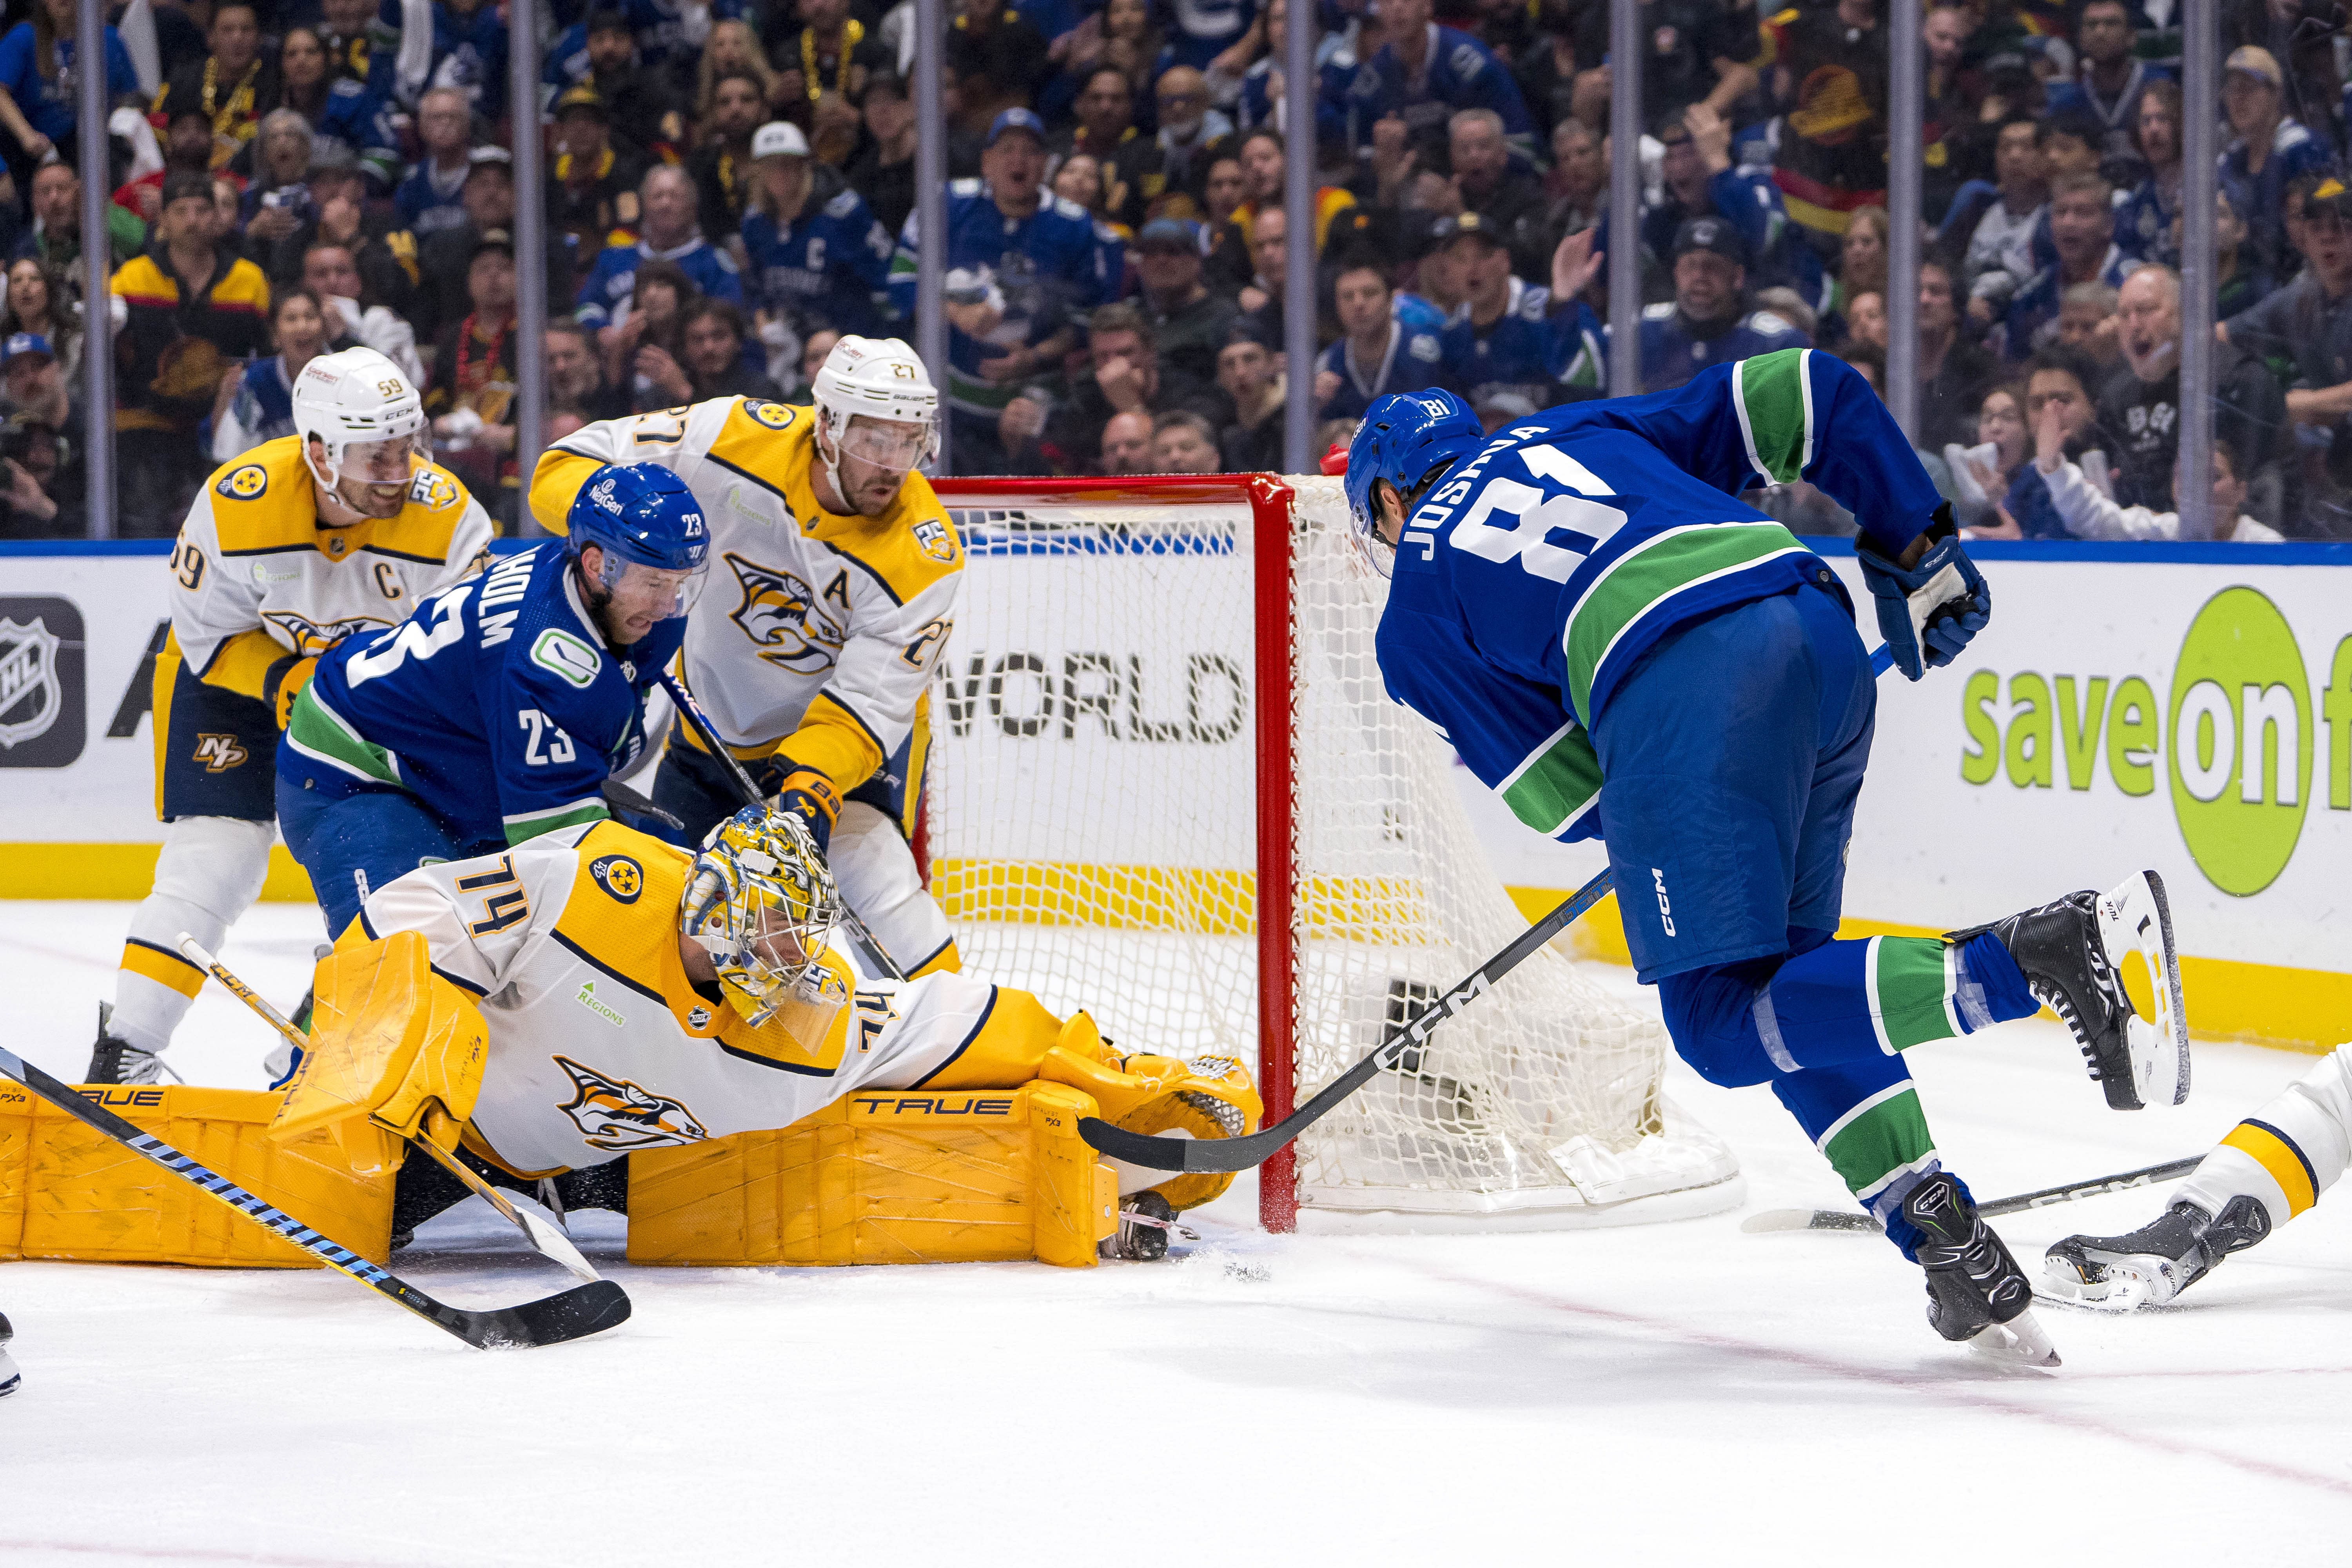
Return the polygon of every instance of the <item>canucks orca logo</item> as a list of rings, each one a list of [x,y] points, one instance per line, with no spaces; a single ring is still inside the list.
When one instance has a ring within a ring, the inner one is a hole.
[[[246,464],[236,468],[225,477],[216,487],[218,493],[230,499],[247,501],[258,499],[265,493],[268,482],[268,471],[259,464]]]
[[[730,552],[724,556],[742,588],[742,602],[730,616],[756,646],[762,660],[803,673],[814,673],[832,668],[846,637],[844,627],[824,610],[810,585],[793,574],[756,564]]]
[[[642,870],[638,862],[629,857],[615,854],[597,858],[590,864],[590,874],[604,891],[618,901],[626,904],[633,904],[643,890]]]
[[[623,1152],[658,1146],[683,1144],[708,1139],[708,1131],[681,1101],[649,1091],[627,1080],[616,1079],[558,1054],[551,1058],[574,1083],[574,1098],[559,1108],[573,1121],[592,1147]]]
[[[291,611],[267,611],[262,618],[283,633],[299,655],[307,657],[320,654],[346,637],[363,631],[384,629],[394,624],[381,617],[353,616],[320,623]]]
[[[789,427],[795,418],[795,410],[786,405],[762,401],[746,401],[745,412],[756,422],[771,429],[781,431]]]

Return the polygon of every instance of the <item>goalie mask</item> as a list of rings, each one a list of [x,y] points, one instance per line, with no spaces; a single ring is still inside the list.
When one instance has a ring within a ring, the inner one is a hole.
[[[393,361],[373,349],[356,348],[312,358],[297,378],[290,397],[294,431],[302,438],[305,461],[324,497],[358,516],[392,516],[404,502],[415,459],[428,456],[427,424],[417,392]],[[346,479],[362,487],[357,500],[342,488]]]
[[[812,1000],[824,974],[820,962],[840,916],[840,903],[832,876],[804,822],[792,812],[769,806],[750,806],[714,827],[690,868],[679,910],[681,931],[711,956],[729,1003],[752,1026],[767,1023],[788,1001]]]
[[[851,335],[838,341],[814,379],[813,395],[818,412],[819,456],[836,492],[852,510],[859,510],[859,500],[839,469],[845,456],[885,471],[894,494],[898,477],[931,460],[937,450],[938,395],[921,361],[905,342],[895,339],[876,340]]]

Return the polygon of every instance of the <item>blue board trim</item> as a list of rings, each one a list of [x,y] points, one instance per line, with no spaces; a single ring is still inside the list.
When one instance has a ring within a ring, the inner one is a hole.
[[[2352,542],[2296,542],[2278,543],[2246,543],[2221,542],[2134,542],[1964,540],[1967,554],[1975,562],[2005,561],[2078,562],[2264,567],[2307,565],[2352,567]],[[1801,541],[1815,553],[1826,557],[1853,557],[1853,539],[1801,535]]]

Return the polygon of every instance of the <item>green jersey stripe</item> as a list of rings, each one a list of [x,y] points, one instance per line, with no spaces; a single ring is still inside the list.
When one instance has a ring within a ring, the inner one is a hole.
[[[1601,773],[1596,752],[1581,726],[1571,721],[1548,738],[1496,789],[1523,824],[1548,837],[1556,837],[1588,807],[1601,787]]]
[[[546,833],[608,818],[610,811],[601,798],[592,797],[586,800],[530,813],[509,816],[502,819],[509,846],[518,845]]]
[[[1779,484],[1797,481],[1811,460],[1813,447],[1812,412],[1807,359],[1811,350],[1782,350],[1739,362],[1731,376],[1734,403],[1751,462],[1757,470]]]
[[[1818,1142],[1821,1151],[1851,1190],[1864,1199],[1894,1179],[1937,1155],[1915,1087],[1907,1082],[1893,1085],[1861,1101],[1829,1128]]]
[[[1781,555],[1805,553],[1804,548],[1782,524],[1767,521],[1694,524],[1662,531],[1612,563],[1572,607],[1562,637],[1571,705],[1578,713],[1589,713],[1592,681],[1621,637],[1674,595]]]
[[[1873,939],[1870,955],[1874,1024],[1883,1047],[1892,1054],[1931,1040],[1948,1038],[1964,1032],[1957,1026],[1949,1004],[1955,989],[1947,944],[1937,938],[1881,938]]]
[[[365,781],[401,785],[394,752],[363,740],[351,725],[317,695],[315,687],[306,686],[294,703],[285,738],[300,753]]]

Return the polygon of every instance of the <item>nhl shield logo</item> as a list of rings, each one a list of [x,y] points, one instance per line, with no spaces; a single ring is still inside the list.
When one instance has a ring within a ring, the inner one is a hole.
[[[47,735],[64,710],[64,695],[58,673],[59,637],[49,632],[42,620],[37,618],[28,626],[0,618],[0,750],[9,750]]]

